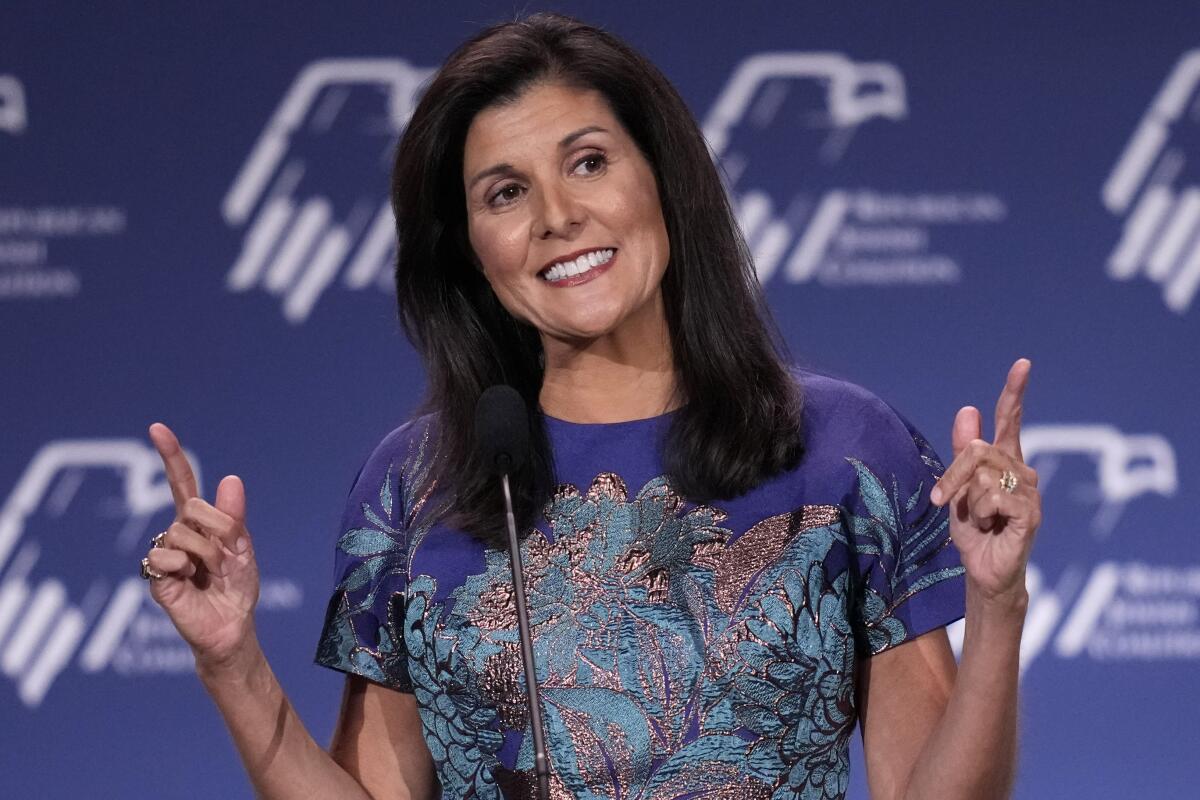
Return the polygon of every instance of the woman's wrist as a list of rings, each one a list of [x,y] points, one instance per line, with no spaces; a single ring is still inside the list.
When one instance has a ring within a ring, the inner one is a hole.
[[[205,688],[211,693],[221,689],[251,687],[269,669],[265,656],[255,635],[251,633],[242,646],[221,657],[204,657],[197,655],[195,661],[196,672]]]
[[[1029,597],[1023,578],[1007,590],[997,591],[983,588],[975,584],[968,575],[966,582],[966,604],[968,617],[972,612],[998,618],[1016,616],[1023,619],[1028,606]]]
[[[966,590],[966,635],[971,641],[972,649],[977,648],[982,640],[990,643],[986,650],[999,646],[1006,650],[1010,645],[1001,645],[1001,642],[1010,642],[1013,648],[1020,641],[1029,600],[1028,593],[1022,585],[1010,592],[999,594],[988,592],[975,587],[968,579]],[[964,641],[964,653],[967,646]]]

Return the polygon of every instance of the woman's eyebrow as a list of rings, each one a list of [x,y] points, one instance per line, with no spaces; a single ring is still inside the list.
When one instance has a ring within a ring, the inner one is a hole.
[[[567,147],[577,139],[588,133],[595,132],[609,132],[601,126],[592,125],[581,128],[564,136],[558,145],[559,149],[563,149]]]
[[[471,180],[468,185],[468,191],[482,180],[493,175],[509,173],[513,171],[512,165],[507,163],[500,163],[492,166],[476,174]]]
[[[487,168],[476,174],[469,182],[468,189],[472,188],[480,181],[493,175],[509,173],[513,171],[512,165],[507,163],[500,163]],[[608,130],[600,126],[593,125],[581,128],[566,135],[559,141],[558,146],[560,150],[570,146],[577,139],[589,133],[596,132],[608,132]]]

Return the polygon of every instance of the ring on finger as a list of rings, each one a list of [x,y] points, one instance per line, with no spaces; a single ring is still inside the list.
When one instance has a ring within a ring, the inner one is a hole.
[[[151,542],[151,546],[154,548],[161,548],[165,547],[165,537],[167,533],[165,530],[152,537]]]
[[[1018,480],[1015,474],[1009,469],[1004,470],[1000,479],[1000,488],[1007,493],[1012,494],[1018,486]]]
[[[146,580],[158,580],[164,578],[165,575],[157,572],[150,568],[148,556],[141,559],[140,570],[140,576]]]

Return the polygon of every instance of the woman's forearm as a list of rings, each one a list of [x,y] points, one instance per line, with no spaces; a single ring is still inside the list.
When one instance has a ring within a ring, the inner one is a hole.
[[[297,715],[261,650],[256,642],[237,664],[196,668],[201,680],[222,714],[257,796],[271,800],[297,800],[301,798],[343,798],[347,800],[371,800],[370,796],[311,736]]]
[[[1006,798],[1011,794],[1017,754],[1018,674],[1020,639],[1029,595],[1022,590],[1018,597],[988,600],[972,589],[968,580],[964,642],[956,680],[941,721],[927,741],[910,776],[904,796],[909,800],[936,798],[940,800]]]

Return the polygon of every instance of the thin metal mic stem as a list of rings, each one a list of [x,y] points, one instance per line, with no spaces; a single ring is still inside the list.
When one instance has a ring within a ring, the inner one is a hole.
[[[502,472],[502,482],[505,506],[511,570],[517,610],[522,662],[526,684],[533,742],[539,800],[549,800],[549,772],[543,732],[539,696],[524,587],[523,574],[508,474]]]

